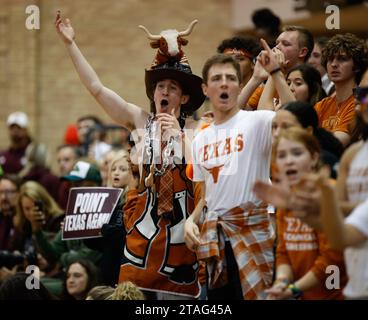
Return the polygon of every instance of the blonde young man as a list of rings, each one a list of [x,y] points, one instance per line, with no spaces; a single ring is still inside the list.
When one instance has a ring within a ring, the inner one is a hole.
[[[272,247],[272,230],[267,210],[267,205],[258,200],[252,192],[252,186],[256,179],[269,180],[271,141],[271,122],[274,115],[273,111],[242,111],[237,106],[237,100],[240,90],[240,65],[230,56],[219,54],[208,59],[203,68],[203,91],[212,104],[214,120],[209,127],[201,131],[195,138],[192,145],[193,167],[193,180],[199,183],[202,189],[202,197],[192,215],[187,219],[185,229],[185,238],[188,248],[197,252],[198,258],[205,261],[207,265],[208,298],[212,300],[221,299],[264,299],[263,291],[272,281],[273,252]],[[200,234],[198,224],[204,220]]]
[[[282,56],[283,62],[283,72],[286,73],[293,68],[307,61],[309,58],[313,49],[314,43],[313,36],[310,31],[303,27],[299,26],[286,26],[276,40],[276,45],[273,49],[275,52]],[[248,108],[257,109],[264,87],[264,86],[258,86],[262,83],[255,83],[253,84],[255,91],[248,101]],[[273,89],[272,77],[269,77],[266,86],[269,86]]]

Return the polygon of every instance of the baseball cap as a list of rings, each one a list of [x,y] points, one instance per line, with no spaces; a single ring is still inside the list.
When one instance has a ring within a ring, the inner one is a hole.
[[[15,125],[17,125],[22,128],[27,128],[28,126],[28,119],[27,115],[23,112],[18,111],[13,113],[12,113],[8,116],[7,123],[8,126]]]
[[[62,177],[63,180],[74,181],[93,181],[99,183],[103,182],[102,181],[100,173],[97,167],[87,162],[83,161],[78,161],[74,166],[71,172],[67,175]]]

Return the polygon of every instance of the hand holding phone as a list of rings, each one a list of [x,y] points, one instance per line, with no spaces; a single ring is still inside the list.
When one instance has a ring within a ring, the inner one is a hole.
[[[44,210],[44,205],[42,201],[38,200],[37,200],[35,201],[34,202],[35,206],[39,209],[37,210],[43,212]]]
[[[38,200],[36,200],[35,202],[34,200],[35,208],[36,206],[38,212],[36,213],[40,216],[37,217],[37,220],[43,224],[47,223],[46,222],[45,220],[44,203],[42,201]]]

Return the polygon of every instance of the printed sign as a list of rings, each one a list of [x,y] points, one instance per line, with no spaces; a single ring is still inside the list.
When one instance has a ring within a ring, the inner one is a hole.
[[[112,188],[90,187],[85,187],[81,188],[72,188],[69,194],[62,236],[63,240],[77,239],[101,237],[101,229],[104,224],[108,223],[122,193],[122,189]]]

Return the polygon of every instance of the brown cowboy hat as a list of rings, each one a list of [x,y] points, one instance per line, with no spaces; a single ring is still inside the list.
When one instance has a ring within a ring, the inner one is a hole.
[[[163,64],[155,66],[150,69],[145,69],[145,75],[146,93],[149,99],[153,102],[154,90],[157,82],[166,79],[172,79],[179,82],[184,93],[189,95],[189,99],[187,103],[182,105],[183,110],[186,114],[191,115],[196,110],[200,108],[205,99],[202,89],[202,78],[193,74],[189,65],[185,64],[175,61],[168,61]]]

